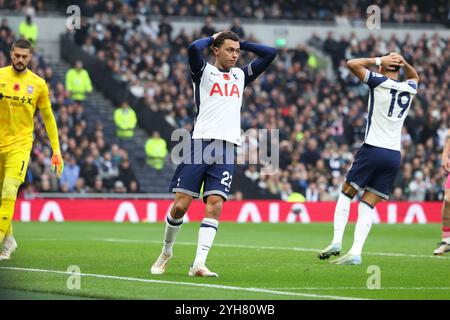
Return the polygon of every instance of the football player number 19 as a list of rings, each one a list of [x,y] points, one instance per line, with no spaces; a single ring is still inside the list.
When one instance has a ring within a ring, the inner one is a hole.
[[[408,92],[404,92],[400,93],[397,97],[397,94],[398,90],[392,89],[390,90],[391,96],[391,102],[388,114],[388,117],[392,117],[393,115],[394,108],[396,101],[398,105],[402,110],[398,115],[398,118],[401,118],[406,110],[408,109],[411,100],[410,93]],[[405,97],[407,98],[406,102],[402,102],[404,96]]]

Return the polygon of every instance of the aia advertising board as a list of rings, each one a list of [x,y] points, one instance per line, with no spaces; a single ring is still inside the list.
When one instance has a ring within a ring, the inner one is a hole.
[[[164,220],[172,205],[173,200],[97,199],[38,199],[30,200],[18,199],[15,209],[14,220],[26,222],[33,221],[47,222],[52,221],[60,222],[67,221],[92,221],[131,222],[135,223],[142,222],[152,223]],[[299,223],[332,222],[334,212],[335,202],[290,203],[276,200],[246,200],[242,201],[225,201],[221,217],[221,221],[244,223],[259,223],[263,222],[280,223]],[[374,223],[406,224],[417,223],[421,224],[441,222],[441,202],[382,202],[375,207]],[[203,220],[205,204],[199,200],[194,200],[185,217],[185,222]],[[358,202],[352,202],[349,221],[356,221]]]

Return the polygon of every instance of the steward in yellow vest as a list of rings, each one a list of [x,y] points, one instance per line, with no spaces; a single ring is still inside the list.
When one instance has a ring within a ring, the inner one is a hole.
[[[145,150],[147,157],[146,163],[150,166],[160,171],[164,166],[164,162],[168,152],[167,147],[166,141],[160,137],[160,133],[155,131],[152,136],[152,137],[148,139],[145,146]]]
[[[72,68],[67,72],[65,80],[66,88],[71,94],[71,99],[76,101],[83,102],[86,98],[86,93],[92,93],[92,86],[90,77],[88,72],[84,68],[83,70],[83,65],[81,61],[77,61],[74,68]]]
[[[127,101],[124,101],[121,105],[121,107],[116,109],[114,113],[114,120],[116,127],[116,134],[118,138],[125,139],[129,139],[134,137],[134,131],[137,124],[137,119],[135,111],[130,107]]]

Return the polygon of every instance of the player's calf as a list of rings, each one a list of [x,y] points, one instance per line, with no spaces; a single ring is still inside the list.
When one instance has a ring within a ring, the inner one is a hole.
[[[14,213],[14,207],[17,195],[18,188],[22,182],[18,180],[10,177],[5,177],[2,187],[1,194],[0,218],[0,242],[3,242],[4,238],[5,238],[10,227],[12,218]]]
[[[438,243],[438,247],[433,251],[434,255],[442,255],[445,253],[450,251],[450,189],[446,189],[445,191],[443,204],[442,207],[442,241]],[[449,179],[450,182],[450,178]]]

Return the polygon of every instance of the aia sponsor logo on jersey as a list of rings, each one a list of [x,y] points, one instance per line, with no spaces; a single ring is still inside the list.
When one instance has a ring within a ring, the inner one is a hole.
[[[15,91],[19,91],[20,89],[20,85],[17,83],[15,83],[13,87],[13,88]]]
[[[230,96],[230,97],[234,95],[238,97],[239,99],[240,95],[239,90],[236,84],[233,84],[230,89],[227,82],[222,86],[218,83],[214,83],[211,90],[209,95],[212,96],[216,94],[222,96]]]

